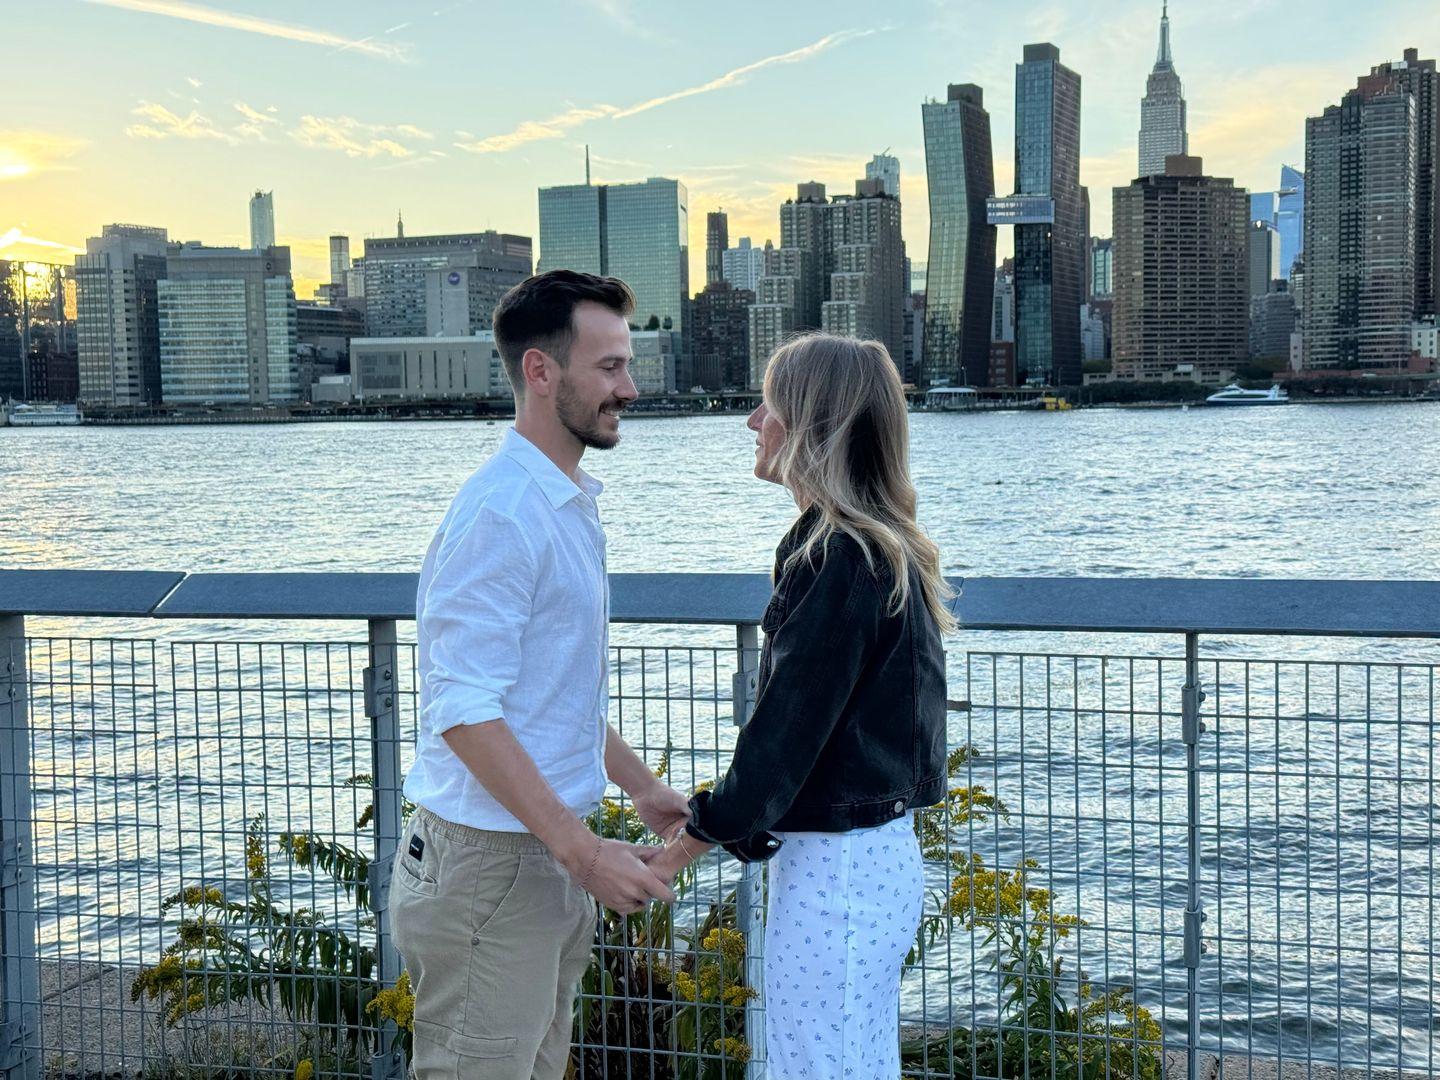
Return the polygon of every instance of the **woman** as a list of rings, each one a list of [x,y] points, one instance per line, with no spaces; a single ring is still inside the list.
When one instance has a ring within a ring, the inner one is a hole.
[[[732,763],[713,790],[693,797],[691,821],[650,865],[663,880],[718,843],[742,861],[770,859],[765,948],[765,1001],[769,1076],[780,1078],[898,1077],[898,1002],[901,965],[919,924],[924,878],[910,811],[942,800],[946,785],[944,660],[940,635],[955,628],[936,548],[916,524],[916,494],[908,476],[908,418],[900,377],[883,344],[816,334],[795,339],[776,351],[766,373],[763,401],[747,422],[756,435],[756,477],[785,486],[802,512],[777,549],[774,593],[761,621],[765,639],[754,712],[737,737]]]

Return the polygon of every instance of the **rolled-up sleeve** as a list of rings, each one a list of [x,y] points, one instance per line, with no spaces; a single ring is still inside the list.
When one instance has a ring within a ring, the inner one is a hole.
[[[482,723],[504,718],[504,700],[520,674],[523,632],[530,616],[536,582],[536,560],[518,523],[503,514],[482,506],[469,522],[456,522],[437,550],[433,571],[423,598],[422,632],[428,640],[430,665],[424,677],[429,698],[421,722],[436,735],[459,725]]]
[[[692,817],[687,830],[698,839],[720,845],[743,862],[767,858],[780,846],[766,832],[788,812],[837,726],[875,636],[881,603],[874,580],[863,570],[857,573],[843,559],[827,559],[818,571],[797,567],[785,620],[769,635],[772,671],[748,722],[739,731],[730,767],[711,792],[702,792],[691,801]]]

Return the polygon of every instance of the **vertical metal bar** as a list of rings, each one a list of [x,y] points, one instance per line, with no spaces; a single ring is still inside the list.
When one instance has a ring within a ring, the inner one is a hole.
[[[36,905],[34,889],[33,802],[31,783],[25,631],[23,615],[0,615],[0,976],[0,1074],[10,1080],[38,1080],[40,1073],[39,1034],[39,967],[36,937]]]
[[[757,993],[745,1006],[745,1038],[753,1054],[746,1066],[746,1080],[763,1080],[765,1073],[765,1032],[763,990],[764,986],[763,863],[745,863],[737,891],[736,920],[747,942],[745,974],[746,984]],[[737,726],[742,726],[748,721],[756,699],[759,661],[759,631],[755,625],[736,625],[737,669],[732,696],[734,719]]]
[[[365,709],[371,720],[371,736],[375,853],[369,872],[370,903],[375,913],[377,981],[381,987],[392,987],[400,975],[401,961],[393,942],[388,907],[390,875],[402,832],[402,777],[400,756],[399,693],[396,620],[372,618],[368,625],[368,665],[364,673]],[[373,1080],[403,1077],[406,1065],[395,1022],[386,1019],[382,1027],[379,1045],[370,1065]]]
[[[1187,1080],[1199,1080],[1200,1009],[1198,981],[1199,958],[1201,953],[1200,925],[1204,918],[1200,903],[1200,838],[1199,833],[1200,811],[1199,738],[1202,728],[1199,717],[1201,704],[1205,696],[1200,687],[1198,635],[1192,631],[1185,636],[1185,681],[1182,700],[1182,736],[1186,747],[1187,809],[1187,898],[1185,914],[1185,950],[1187,1013],[1186,1038]]]

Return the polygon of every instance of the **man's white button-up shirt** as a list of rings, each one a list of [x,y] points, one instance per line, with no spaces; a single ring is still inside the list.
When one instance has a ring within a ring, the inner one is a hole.
[[[596,808],[606,786],[604,751],[607,727],[609,598],[604,536],[595,501],[603,486],[581,471],[578,486],[532,443],[510,428],[496,453],[461,487],[434,536],[421,569],[417,601],[419,719],[416,757],[405,782],[405,796],[448,821],[492,831],[525,831],[525,826],[502,807],[480,784],[440,736],[451,727],[504,719],[559,798],[581,817]]]

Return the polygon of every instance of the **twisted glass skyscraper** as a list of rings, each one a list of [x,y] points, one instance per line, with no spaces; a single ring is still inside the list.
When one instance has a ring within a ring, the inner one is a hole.
[[[922,357],[920,377],[926,386],[945,381],[983,386],[988,381],[996,232],[986,219],[986,200],[995,194],[989,114],[983,107],[983,91],[978,85],[949,85],[946,101],[922,104],[930,214],[930,228]]]

